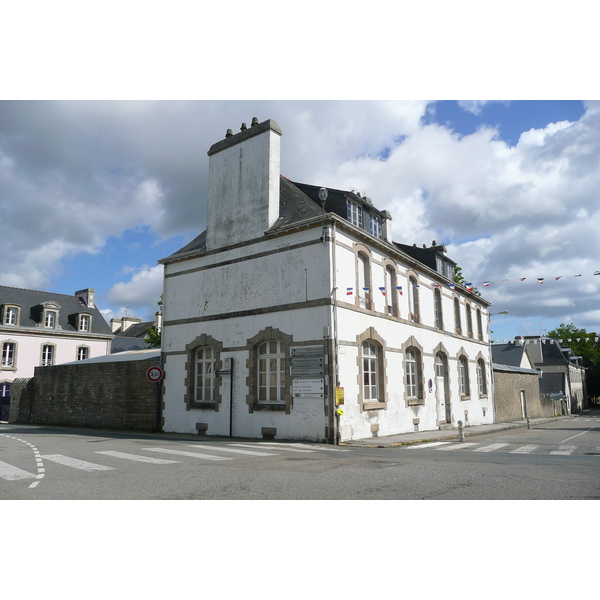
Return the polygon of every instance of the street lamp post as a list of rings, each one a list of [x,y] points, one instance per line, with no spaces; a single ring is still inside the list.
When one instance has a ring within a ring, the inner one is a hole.
[[[494,392],[493,360],[492,350],[491,329],[491,318],[492,316],[508,314],[509,310],[505,310],[495,313],[488,313],[488,342],[489,346],[490,366],[490,395],[492,400],[493,422],[496,423],[496,406]]]

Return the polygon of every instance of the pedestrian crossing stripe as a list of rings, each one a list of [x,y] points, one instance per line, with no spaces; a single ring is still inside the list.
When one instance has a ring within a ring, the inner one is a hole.
[[[473,442],[463,442],[465,443],[452,444],[454,445],[437,448],[440,450],[448,451],[451,450],[459,450],[467,448],[471,448],[480,444]]]
[[[232,458],[199,453],[166,448],[146,448],[143,450],[158,452],[183,456],[187,456],[197,458],[209,460],[220,461],[233,460]]]
[[[421,448],[434,447],[447,444],[449,444],[452,442],[448,442],[440,441],[441,442],[436,442],[426,443],[418,445],[413,446],[409,446],[408,449],[417,449]]]
[[[271,452],[260,452],[249,450],[245,450],[237,448],[229,448],[220,446],[216,446],[200,444],[189,444],[193,447],[199,449],[206,449],[204,448],[226,452],[249,455],[258,456],[277,456],[279,455]]]
[[[43,455],[42,458],[59,464],[90,472],[93,471],[100,471],[111,470],[114,468],[103,465],[96,464],[62,455],[58,454],[52,454],[50,455]]]
[[[558,449],[551,452],[550,454],[557,455],[570,455],[576,448],[576,446],[564,445],[559,445]]]
[[[252,444],[244,444],[238,443],[240,444],[231,444],[232,446],[248,448],[264,449],[264,445]],[[311,453],[315,451],[308,449],[290,448],[285,448],[286,451],[304,453]]]
[[[529,453],[538,447],[535,445],[525,445],[511,451],[510,453]]]
[[[490,452],[501,448],[510,445],[507,443],[497,443],[482,447],[481,448],[477,448],[472,451],[476,452]]]
[[[140,462],[150,463],[155,464],[175,464],[181,461],[177,461],[157,458],[116,451],[98,451],[95,453],[113,457],[118,458]]]
[[[35,479],[36,475],[33,474],[13,466],[7,463],[0,461],[0,478],[7,480]]]

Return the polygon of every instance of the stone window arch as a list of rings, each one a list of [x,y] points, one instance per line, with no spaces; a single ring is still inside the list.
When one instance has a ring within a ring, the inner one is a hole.
[[[283,411],[287,414],[291,414],[292,402],[292,396],[291,392],[292,382],[290,371],[290,349],[294,336],[286,334],[275,328],[268,327],[246,341],[249,357],[246,362],[248,373],[246,380],[248,391],[246,400],[250,413],[259,410],[272,410]]]
[[[407,272],[408,291],[410,320],[416,323],[421,323],[420,306],[420,298],[419,294],[420,286],[417,274],[413,272]]]
[[[217,374],[222,368],[221,354],[224,343],[207,334],[202,334],[186,345],[186,354],[187,358],[185,366],[186,377],[184,382],[185,390],[184,401],[186,405],[186,410],[197,409],[206,409],[218,412],[222,401],[221,392],[222,378]]]
[[[422,405],[425,401],[423,373],[424,375],[423,353],[423,349],[414,336],[411,336],[402,346],[403,355],[404,381],[404,393],[405,401],[407,406]]]
[[[358,349],[357,363],[358,369],[358,401],[361,413],[365,410],[386,409],[387,405],[386,342],[373,327],[369,328],[356,338]]]

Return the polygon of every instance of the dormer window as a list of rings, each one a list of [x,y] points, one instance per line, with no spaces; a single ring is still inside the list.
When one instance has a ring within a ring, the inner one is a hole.
[[[83,332],[89,332],[91,329],[91,316],[86,314],[80,314],[78,320],[78,331]]]
[[[55,328],[56,326],[57,314],[55,311],[45,311],[44,318],[44,326],[50,328]]]
[[[2,324],[7,325],[12,325],[17,326],[19,323],[19,319],[20,307],[16,306],[8,306],[8,305],[4,307],[2,315]]]
[[[382,238],[382,222],[380,218],[370,215],[370,222],[369,233],[374,236],[380,239]]]
[[[351,223],[361,228],[363,227],[363,212],[362,207],[348,199],[347,202],[347,220]]]

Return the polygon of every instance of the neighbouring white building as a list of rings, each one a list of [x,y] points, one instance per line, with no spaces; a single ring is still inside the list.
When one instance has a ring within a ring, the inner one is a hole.
[[[114,336],[94,302],[95,291],[88,288],[77,292],[72,296],[47,292],[0,286],[0,398],[2,405],[2,420],[7,420],[11,384],[15,379],[33,377],[35,367],[48,366],[110,354],[110,342]]]
[[[206,231],[173,255],[160,261],[164,266],[162,351],[165,374],[163,393],[163,431],[242,437],[339,441],[456,426],[460,419],[466,426],[494,422],[487,301],[452,281],[454,266],[441,245],[422,248],[392,242],[389,212],[378,210],[369,199],[351,191],[328,189],[324,204],[318,186],[295,183],[280,174],[280,127],[272,119],[259,124],[255,118],[251,126],[216,143],[209,150],[209,193]]]

